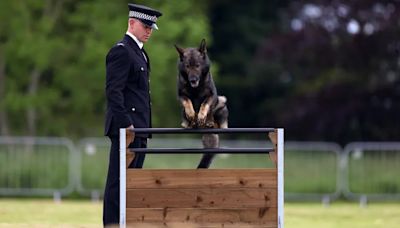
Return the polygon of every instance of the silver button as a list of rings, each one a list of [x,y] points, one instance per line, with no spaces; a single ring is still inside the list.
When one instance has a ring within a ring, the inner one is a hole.
[[[144,68],[142,67],[139,69],[142,71],[144,71]]]
[[[134,113],[136,109],[134,108],[131,109]]]

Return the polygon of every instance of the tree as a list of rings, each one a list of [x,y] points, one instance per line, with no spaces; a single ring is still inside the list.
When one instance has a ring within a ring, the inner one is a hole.
[[[2,103],[3,110],[1,115],[2,119],[3,133],[8,133],[10,128],[16,126],[21,130],[23,129],[29,135],[35,135],[37,130],[38,117],[38,113],[44,104],[53,104],[57,98],[57,94],[54,89],[49,87],[45,88],[40,85],[42,81],[50,69],[49,67],[55,63],[55,59],[51,56],[56,55],[57,48],[62,45],[62,40],[53,35],[57,28],[60,18],[64,1],[51,1],[41,2],[29,1],[2,1],[0,8],[2,8],[1,14],[7,18],[2,21],[1,41],[2,40],[1,51],[1,58],[3,66],[1,71],[2,89],[3,96]],[[25,112],[25,116],[21,115]]]
[[[253,127],[260,126],[259,117],[262,113],[257,108],[260,104],[260,97],[265,95],[259,93],[263,91],[263,87],[258,86],[263,82],[256,81],[251,72],[254,66],[254,57],[263,39],[274,33],[279,27],[279,18],[280,12],[286,5],[288,1],[276,0],[272,1],[252,0],[244,0],[234,1],[222,0],[220,1],[210,1],[209,10],[209,15],[212,27],[212,33],[214,41],[210,51],[211,60],[218,63],[219,74],[216,82],[219,93],[226,95],[228,99],[228,109],[230,110],[229,123],[230,127]]]
[[[400,106],[399,67],[399,44],[398,39],[400,32],[397,23],[400,12],[400,5],[395,1],[337,1],[333,2],[320,0],[309,3],[299,1],[291,3],[285,14],[285,31],[266,38],[254,60],[258,63],[252,74],[256,81],[263,82],[257,90],[260,94],[265,91],[262,101],[258,102],[261,112],[266,113],[265,118],[258,118],[258,124],[277,123],[287,128],[288,139],[319,140],[329,140],[345,143],[354,140],[396,140],[399,135],[397,130],[400,125],[397,115]]]
[[[109,49],[122,38],[127,29],[128,1],[53,0],[44,1],[24,0],[0,1],[0,24],[0,124],[1,134],[36,135],[51,135],[68,136],[73,138],[83,136],[99,136],[103,134],[103,126],[105,107],[104,85],[105,81],[105,57]],[[172,44],[195,45],[204,37],[208,38],[208,23],[204,13],[204,3],[192,1],[168,3],[164,1],[137,1],[138,4],[145,4],[161,10],[164,14],[158,22],[160,30],[155,32],[146,48],[152,60],[151,82],[153,106],[153,126],[178,126],[180,115],[175,89],[177,55]]]

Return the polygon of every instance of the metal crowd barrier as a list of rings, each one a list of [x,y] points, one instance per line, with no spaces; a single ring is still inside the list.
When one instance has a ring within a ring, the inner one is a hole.
[[[344,150],[336,143],[322,142],[301,142],[285,141],[285,148],[285,200],[318,200],[328,203],[343,195],[346,199],[365,202],[369,200],[400,200],[400,183],[397,177],[397,171],[400,166],[400,142],[360,142],[348,144]],[[53,137],[0,137],[0,196],[52,196],[56,197],[67,196],[76,191],[83,196],[89,196],[98,201],[103,195],[109,155],[110,143],[107,137],[85,138],[74,144],[70,139]],[[218,154],[213,163],[217,167],[230,167],[231,162],[236,162],[234,167],[252,167],[257,168],[270,167],[270,163],[265,165],[259,162],[253,163],[256,155],[251,158],[238,154]],[[178,145],[184,148],[192,146],[201,147],[201,139],[176,137],[175,138],[153,137],[149,143],[149,148],[166,147],[171,148]],[[221,147],[271,147],[270,142],[257,140],[232,140],[221,138]],[[173,168],[170,163],[162,163],[163,159],[172,157],[167,153],[155,155],[149,154],[146,158],[145,167],[154,168],[161,166],[165,168]],[[186,168],[197,159],[196,154],[180,155],[181,159],[175,161],[178,168]],[[243,165],[238,165],[238,161],[243,161]]]
[[[342,176],[343,184],[343,194],[347,199],[358,200],[363,204],[370,200],[378,200],[382,201],[387,200],[400,200],[400,180],[399,176],[400,164],[400,142],[355,142],[347,145],[344,150],[344,154],[342,163],[343,169]]]
[[[75,188],[79,174],[75,167],[76,159],[76,150],[71,140],[65,138],[35,137],[0,137],[0,194],[7,196],[53,196],[56,198],[70,194]]]

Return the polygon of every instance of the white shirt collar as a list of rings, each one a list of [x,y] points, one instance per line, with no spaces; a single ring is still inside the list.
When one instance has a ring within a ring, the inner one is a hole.
[[[126,32],[126,35],[130,36],[137,44],[138,45],[140,49],[142,49],[144,44],[137,39],[134,35],[129,32]]]

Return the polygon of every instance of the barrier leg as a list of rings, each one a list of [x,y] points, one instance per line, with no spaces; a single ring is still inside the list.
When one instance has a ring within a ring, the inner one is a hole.
[[[122,164],[126,164],[126,150],[127,146],[126,139],[126,129],[120,129],[120,167],[119,165],[120,171],[120,190],[119,188],[120,194],[120,222],[120,226],[121,228],[125,228],[126,226],[126,165],[122,165]]]
[[[284,226],[284,130],[283,128],[279,128],[278,130],[277,128],[277,149],[276,147],[277,153],[277,176],[278,182],[277,180],[278,196],[278,228],[283,228]]]

